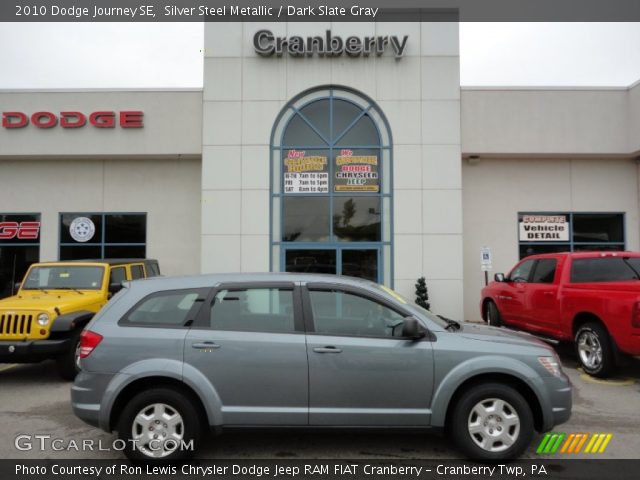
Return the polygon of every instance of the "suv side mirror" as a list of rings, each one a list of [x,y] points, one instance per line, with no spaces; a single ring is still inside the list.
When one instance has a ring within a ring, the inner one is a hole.
[[[114,295],[118,292],[123,288],[121,282],[112,282],[114,283],[110,283],[108,289],[109,293],[113,294]]]
[[[402,326],[402,337],[409,338],[416,340],[425,337],[426,333],[420,324],[418,320],[414,317],[408,317],[404,319]]]
[[[496,273],[494,276],[494,280],[501,283],[506,281],[505,276],[503,273]]]

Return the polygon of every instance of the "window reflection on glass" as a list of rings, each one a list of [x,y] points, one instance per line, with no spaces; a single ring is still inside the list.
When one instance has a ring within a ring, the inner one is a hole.
[[[602,242],[624,242],[623,223],[623,215],[619,214],[573,214],[573,242],[580,242],[598,243]]]
[[[342,274],[344,275],[367,279],[373,281],[377,281],[378,277],[378,250],[368,249],[366,250],[342,250]]]
[[[285,146],[295,146],[299,145],[310,146],[324,146],[326,143],[297,113],[291,120],[287,127],[284,135],[282,144]]]
[[[333,228],[334,234],[339,241],[349,242],[380,241],[381,237],[381,225],[380,202],[379,197],[346,197],[338,196],[333,198]]]
[[[336,263],[336,250],[330,250],[311,249],[307,250],[292,250],[288,249],[286,252],[285,262],[286,260],[285,271],[295,273],[316,273],[337,274]]]
[[[283,206],[284,210],[284,220],[282,240],[290,242],[328,241],[329,237],[329,197],[299,197],[285,197]]]
[[[354,104],[348,101],[337,99],[333,99],[333,121],[332,138],[334,141],[344,134],[346,130],[362,113],[362,109]],[[380,143],[376,137],[372,143],[367,143],[367,145]]]

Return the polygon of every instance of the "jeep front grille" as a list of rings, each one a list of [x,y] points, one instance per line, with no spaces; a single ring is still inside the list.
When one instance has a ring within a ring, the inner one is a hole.
[[[31,332],[31,327],[33,316],[28,314],[0,314],[0,335],[29,335]]]

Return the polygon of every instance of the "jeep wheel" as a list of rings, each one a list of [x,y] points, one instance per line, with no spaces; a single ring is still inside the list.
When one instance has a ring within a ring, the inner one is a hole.
[[[472,459],[486,461],[514,459],[520,456],[529,445],[534,435],[533,415],[530,407],[524,398],[512,387],[502,384],[495,383],[476,386],[465,392],[453,408],[449,430],[453,440],[463,453]]]
[[[126,406],[120,417],[117,427],[118,438],[124,442],[124,453],[130,460],[163,461],[171,461],[185,458],[192,454],[199,440],[201,431],[199,415],[191,400],[178,391],[168,388],[157,388],[141,392],[132,399]]]
[[[582,325],[578,330],[575,337],[575,346],[577,356],[583,370],[590,375],[596,377],[605,378],[610,376],[615,367],[615,360],[610,338],[605,328],[601,325],[597,323],[592,322]]]
[[[501,316],[497,307],[495,303],[491,300],[487,302],[485,309],[485,315],[486,321],[489,326],[493,326],[498,327],[502,326],[502,321]]]
[[[69,343],[70,347],[68,351],[61,355],[56,359],[58,372],[61,378],[65,380],[73,381],[78,373],[80,372],[79,359],[80,338],[81,328],[72,333]]]

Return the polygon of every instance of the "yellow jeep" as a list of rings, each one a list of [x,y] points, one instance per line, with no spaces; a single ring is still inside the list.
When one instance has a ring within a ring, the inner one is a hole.
[[[27,272],[15,295],[0,301],[0,363],[31,363],[49,359],[56,359],[60,376],[66,379],[73,379],[78,371],[79,340],[81,331],[89,321],[121,287],[123,281],[160,275],[158,261],[145,259],[101,259],[95,260],[49,262],[33,264]]]

